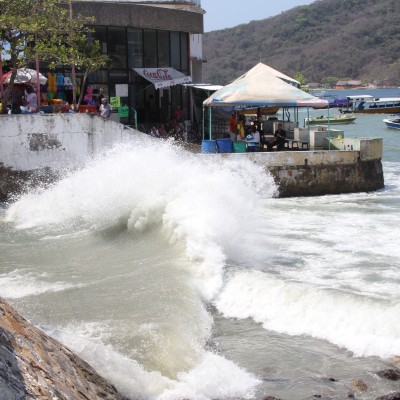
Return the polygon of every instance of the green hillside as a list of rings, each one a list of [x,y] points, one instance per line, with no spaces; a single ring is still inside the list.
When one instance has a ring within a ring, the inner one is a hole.
[[[203,81],[217,84],[225,84],[251,68],[260,61],[292,77],[299,72],[304,76],[307,82],[327,82],[335,80],[352,79],[383,86],[400,86],[400,0],[318,0],[310,5],[297,7],[274,17],[237,26],[232,28],[206,33],[203,40],[204,57],[208,61],[203,64]]]

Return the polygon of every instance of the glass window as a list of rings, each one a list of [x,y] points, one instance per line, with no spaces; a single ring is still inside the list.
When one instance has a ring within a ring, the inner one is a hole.
[[[171,53],[171,67],[180,70],[181,66],[180,53],[180,36],[179,32],[172,32],[170,33]]]
[[[93,31],[88,33],[88,43],[90,44],[95,40],[99,41],[101,50],[103,54],[107,54],[107,36],[106,29],[105,27],[95,26],[91,26],[93,27],[89,27],[94,30]]]
[[[88,82],[95,83],[106,83],[108,80],[108,70],[98,70],[92,73],[88,75]]]
[[[161,67],[169,67],[170,65],[170,43],[169,32],[167,31],[158,31],[158,66]]]
[[[142,29],[128,28],[128,62],[129,68],[142,68],[144,64],[143,43],[143,33]]]
[[[122,28],[108,27],[108,54],[111,60],[111,68],[127,68],[127,50],[126,29]]]
[[[157,67],[157,34],[156,30],[145,29],[143,32],[144,38],[143,36],[144,42],[144,67]]]
[[[188,40],[188,34],[182,32],[180,36],[181,42],[181,71],[187,74],[189,73],[189,67]]]

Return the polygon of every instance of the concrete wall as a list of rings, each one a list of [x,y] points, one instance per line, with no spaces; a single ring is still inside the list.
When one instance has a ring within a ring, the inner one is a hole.
[[[54,171],[67,167],[82,165],[91,157],[119,142],[127,142],[134,135],[145,135],[142,133],[134,130],[124,125],[104,119],[96,115],[86,114],[66,114],[22,115],[0,115],[0,161],[5,167],[20,171],[27,171],[48,168]]]
[[[89,114],[57,114],[37,115],[0,115],[0,201],[5,201],[13,193],[17,193],[28,182],[33,185],[44,180],[57,179],[57,172],[65,168],[77,167],[82,165],[93,156],[111,147],[118,142],[125,143],[138,136],[149,137],[143,133],[132,129],[124,125]],[[271,172],[279,188],[280,196],[303,196],[344,193],[376,190],[385,186],[381,161],[382,153],[382,139],[360,139],[340,139],[332,139],[331,147],[342,145],[347,149],[329,151],[323,150],[217,154],[199,154],[199,157],[227,157],[231,158],[246,157]],[[191,151],[198,152],[200,146],[193,145],[186,147]],[[348,146],[352,146],[354,150],[348,150]]]
[[[382,138],[347,138],[339,139],[341,138],[336,138],[331,140],[331,149],[335,150],[351,150],[360,151],[360,156],[361,160],[365,160],[381,159],[383,154],[383,142]]]
[[[121,27],[130,27],[177,31],[193,33],[204,33],[203,22],[203,14],[200,7],[196,12],[163,7],[158,7],[147,5],[142,5],[133,3],[90,1],[78,1],[73,3],[73,11],[82,15],[95,18],[93,25],[103,25]]]
[[[273,175],[275,181],[279,188],[279,197],[306,196],[374,191],[384,187],[384,178],[381,160],[382,152],[382,139],[352,139],[359,144],[360,150],[325,151],[327,150],[246,153],[221,154],[217,156],[230,158],[241,157],[248,157],[256,163],[261,165]],[[216,155],[206,155],[214,157]]]

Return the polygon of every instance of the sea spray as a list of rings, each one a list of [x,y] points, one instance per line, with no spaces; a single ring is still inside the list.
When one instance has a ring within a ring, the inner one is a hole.
[[[61,323],[55,331],[49,318],[48,329],[128,393],[145,398],[202,398],[251,397],[259,381],[229,360],[205,350],[211,335],[212,320],[203,302],[210,302],[223,287],[226,262],[238,253],[243,253],[261,212],[262,200],[276,194],[276,187],[271,176],[245,157],[232,160],[191,154],[161,141],[147,143],[119,146],[94,160],[81,170],[70,173],[50,188],[26,194],[7,209],[5,220],[19,229],[38,237],[52,248],[61,250],[57,256],[64,275],[85,282],[88,286],[65,288],[63,300],[53,302],[52,306],[60,319],[71,316],[77,321],[73,330]],[[81,339],[79,320],[90,314],[90,324],[100,324],[105,333],[99,341],[88,332]],[[68,254],[67,249],[60,246],[65,240],[75,257],[63,259],[63,253]],[[117,295],[112,295],[113,281],[120,281]],[[129,265],[128,255],[139,261]],[[136,320],[146,320],[145,324],[137,324]],[[88,296],[79,301],[85,290]],[[77,290],[82,290],[82,295],[76,296]],[[145,383],[136,386],[138,380]],[[118,368],[119,362],[126,367]]]

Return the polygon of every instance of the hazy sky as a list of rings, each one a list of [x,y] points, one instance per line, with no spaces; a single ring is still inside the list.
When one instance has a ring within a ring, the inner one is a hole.
[[[207,11],[204,17],[204,24],[205,32],[232,27],[243,23],[247,23],[253,20],[259,20],[274,16],[297,6],[311,4],[315,0],[246,0],[242,1],[238,0],[201,0],[201,7]]]

